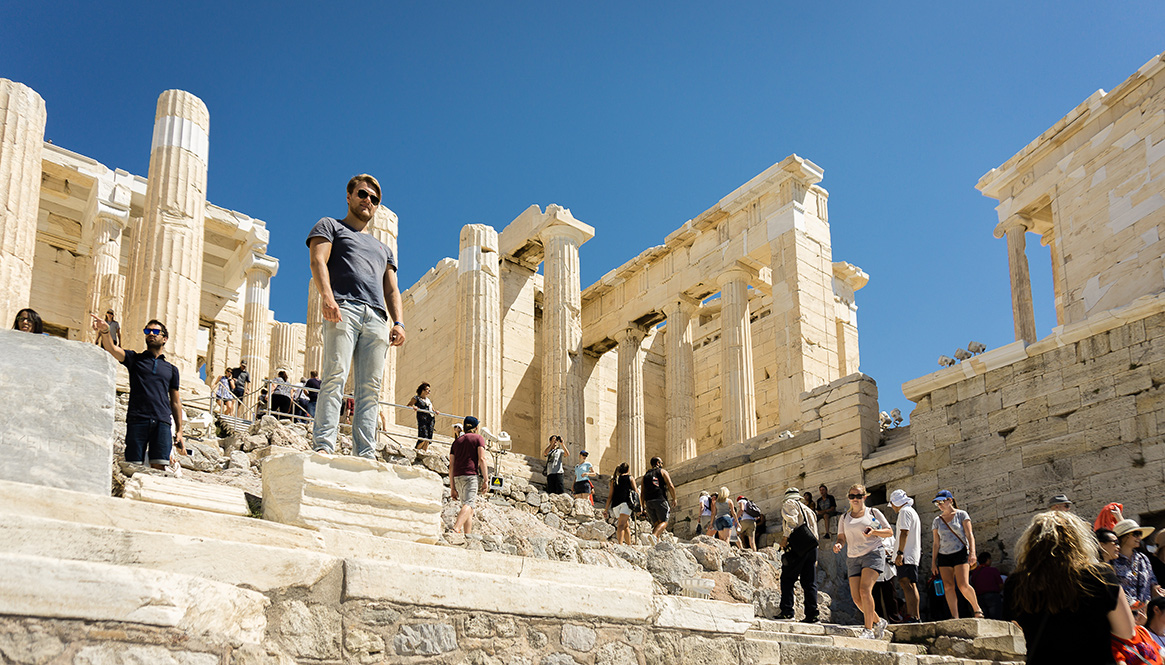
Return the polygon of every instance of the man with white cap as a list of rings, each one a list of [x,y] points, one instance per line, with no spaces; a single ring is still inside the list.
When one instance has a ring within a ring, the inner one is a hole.
[[[889,502],[898,514],[895,529],[897,536],[897,554],[894,562],[898,570],[898,580],[902,588],[908,616],[907,622],[918,621],[920,597],[917,586],[918,576],[918,564],[921,554],[921,523],[917,512],[912,508],[914,501],[901,488],[892,492]]]
[[[816,570],[818,543],[817,517],[803,502],[798,488],[792,486],[786,490],[782,507],[783,535],[779,546],[783,551],[780,581],[781,589],[780,611],[777,620],[790,620],[794,618],[794,584],[799,580],[803,589],[805,614],[802,622],[813,623],[818,621]]]

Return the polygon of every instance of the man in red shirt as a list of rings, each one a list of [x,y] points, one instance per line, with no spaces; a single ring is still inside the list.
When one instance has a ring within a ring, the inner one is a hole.
[[[484,493],[488,491],[488,470],[485,439],[476,432],[479,422],[474,416],[467,416],[464,420],[464,433],[455,440],[450,449],[450,478],[451,498],[455,501],[460,499],[462,504],[454,525],[455,532],[468,534],[472,532],[473,504],[479,492]]]

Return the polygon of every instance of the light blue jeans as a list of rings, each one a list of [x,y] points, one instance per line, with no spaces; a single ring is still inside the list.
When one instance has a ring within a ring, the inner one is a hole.
[[[324,354],[320,388],[313,429],[313,449],[319,452],[334,453],[344,387],[351,365],[355,365],[354,388],[355,407],[352,422],[354,450],[356,455],[371,459],[375,457],[380,391],[385,361],[389,344],[389,330],[386,319],[374,309],[361,303],[339,302],[341,322],[323,321]]]

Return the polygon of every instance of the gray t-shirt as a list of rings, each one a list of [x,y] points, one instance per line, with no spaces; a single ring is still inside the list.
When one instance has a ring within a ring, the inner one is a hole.
[[[547,474],[559,474],[563,473],[563,467],[562,463],[563,451],[561,448],[554,448],[548,455],[547,468],[546,470]]]
[[[307,238],[308,246],[313,237],[319,237],[333,244],[327,265],[334,297],[337,302],[352,302],[366,304],[388,318],[384,292],[384,276],[387,269],[397,270],[396,261],[391,249],[370,234],[356,231],[339,220],[324,216],[312,229]]]
[[[964,521],[969,519],[969,513],[956,508],[954,517],[948,525],[952,528],[947,528],[941,515],[935,517],[931,527],[938,532],[940,544],[939,554],[953,554],[966,547],[967,540],[964,528]]]

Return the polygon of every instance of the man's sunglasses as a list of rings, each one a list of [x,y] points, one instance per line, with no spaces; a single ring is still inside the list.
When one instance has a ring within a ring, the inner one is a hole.
[[[165,334],[163,330],[159,328],[143,328],[143,333],[148,336],[149,335],[158,335],[160,336]]]
[[[357,191],[357,196],[361,199],[369,199],[374,206],[378,206],[380,203],[380,198],[374,194],[365,189],[361,189]]]
[[[849,494],[847,495],[849,499],[854,500],[862,499],[867,495],[863,494]]]

